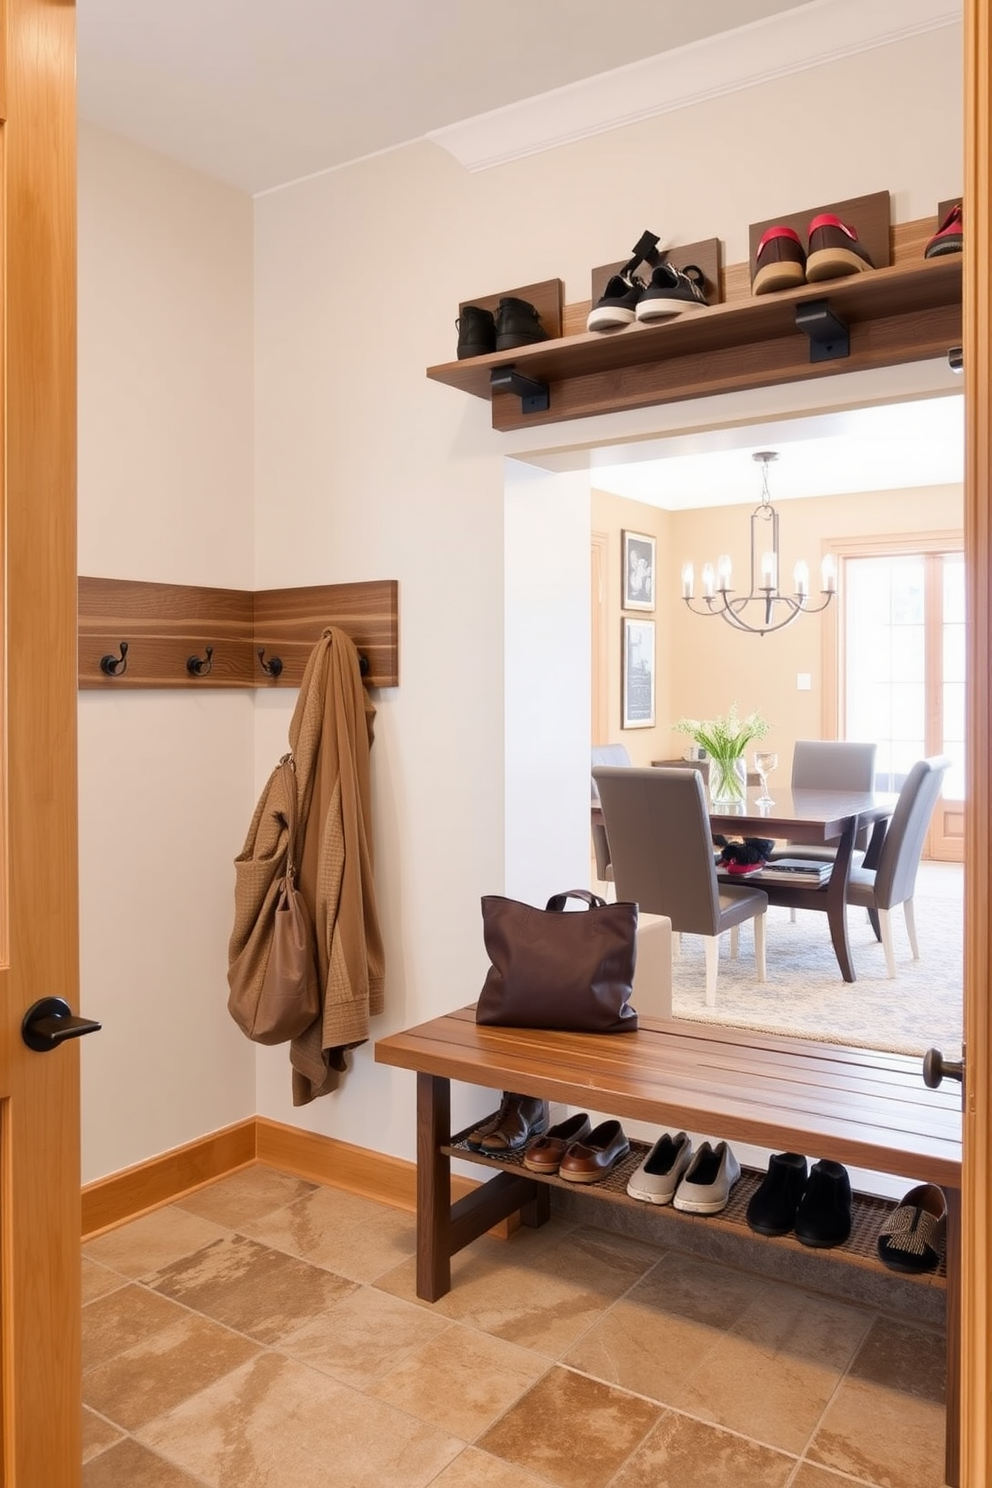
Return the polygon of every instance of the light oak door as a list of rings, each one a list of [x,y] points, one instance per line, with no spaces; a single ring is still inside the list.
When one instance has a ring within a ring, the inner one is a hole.
[[[0,5],[0,216],[2,220],[0,292],[0,405],[5,459],[0,466],[0,580],[5,621],[0,649],[0,1265],[0,1455],[3,1488],[78,1488],[80,1480],[80,1250],[79,1041],[75,1038],[43,1054],[29,1049],[21,1037],[24,1014],[40,998],[61,997],[78,1012],[76,777],[76,572],[75,545],[76,422],[75,39],[73,4],[62,0],[4,0]]]

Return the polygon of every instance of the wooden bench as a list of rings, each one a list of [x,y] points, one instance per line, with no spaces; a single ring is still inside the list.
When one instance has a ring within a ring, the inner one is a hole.
[[[450,1081],[508,1090],[674,1130],[683,1129],[770,1150],[794,1151],[905,1179],[907,1187],[925,1181],[940,1185],[947,1195],[947,1483],[958,1483],[959,1341],[959,1242],[961,1167],[961,1087],[927,1089],[918,1059],[827,1044],[642,1017],[636,1034],[594,1035],[477,1026],[472,1006],[377,1041],[375,1061],[417,1072],[417,1295],[434,1302],[451,1288],[451,1256],[512,1213],[534,1227],[551,1216],[549,1180],[507,1168],[452,1206],[450,1192]]]

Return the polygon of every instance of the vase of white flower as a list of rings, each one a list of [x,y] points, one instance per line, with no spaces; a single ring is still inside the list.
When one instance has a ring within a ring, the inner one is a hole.
[[[714,756],[710,759],[708,783],[711,802],[714,807],[723,807],[743,804],[746,798],[747,775],[746,760],[743,755],[724,760]]]
[[[673,726],[677,731],[688,734],[698,746],[705,750],[709,759],[709,792],[713,807],[741,805],[746,801],[747,774],[745,753],[749,743],[766,735],[770,725],[755,711],[741,719],[735,703],[726,715],[705,721],[682,718]]]

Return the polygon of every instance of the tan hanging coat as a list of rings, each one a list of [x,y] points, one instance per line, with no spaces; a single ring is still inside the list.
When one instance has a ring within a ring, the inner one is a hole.
[[[315,1023],[290,1045],[294,1105],[301,1105],[338,1087],[340,1073],[346,1069],[345,1051],[368,1040],[370,1016],[383,1011],[384,957],[375,899],[371,809],[370,756],[375,710],[362,683],[358,653],[349,637],[336,627],[328,627],[308,660],[288,735],[296,763],[303,842],[298,883],[311,910],[317,942],[322,1011]]]
[[[322,1006],[318,1019],[290,1045],[294,1105],[301,1105],[336,1088],[346,1065],[345,1052],[369,1039],[369,1018],[383,1009],[384,958],[375,900],[371,827],[370,751],[375,710],[362,683],[358,654],[349,637],[335,627],[328,627],[308,660],[288,735],[294,757],[302,840],[298,884],[313,918]],[[236,861],[235,920],[229,951],[231,958],[243,949],[276,892],[288,841],[283,771],[276,766],[257,805],[244,850]]]

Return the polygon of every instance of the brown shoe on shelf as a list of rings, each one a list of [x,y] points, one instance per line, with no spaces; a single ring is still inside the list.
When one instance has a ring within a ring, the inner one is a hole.
[[[875,268],[870,256],[860,243],[854,230],[832,213],[823,213],[813,218],[809,225],[806,270],[806,279],[809,283],[852,275]]]
[[[934,235],[929,240],[924,251],[924,258],[933,258],[963,251],[963,216],[962,207],[959,202],[953,206],[943,219]]]
[[[471,1132],[466,1139],[466,1144],[471,1148],[484,1154],[498,1155],[519,1150],[534,1136],[546,1132],[549,1119],[549,1110],[547,1101],[505,1091],[497,1114]]]
[[[585,1139],[592,1130],[591,1118],[584,1112],[579,1112],[550,1128],[545,1135],[537,1137],[528,1147],[523,1158],[523,1165],[530,1170],[545,1175],[557,1173],[562,1159],[571,1143]]]
[[[755,269],[752,285],[752,295],[775,292],[800,286],[806,282],[806,254],[798,234],[791,228],[784,225],[776,225],[768,229],[759,240],[755,258]]]
[[[593,1183],[605,1178],[616,1164],[630,1152],[629,1142],[618,1120],[613,1119],[601,1123],[583,1141],[573,1142],[567,1150],[559,1165],[559,1177],[571,1182],[582,1183]]]

